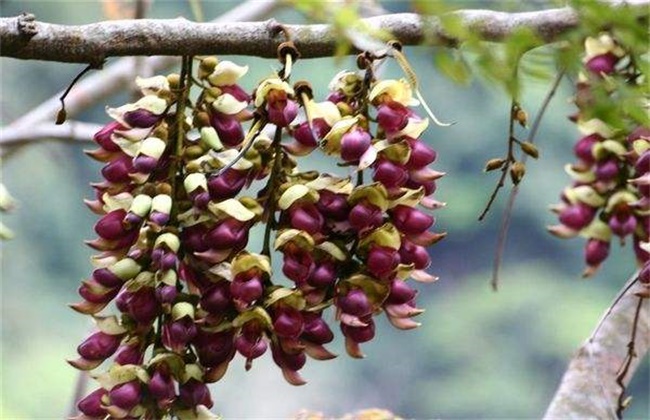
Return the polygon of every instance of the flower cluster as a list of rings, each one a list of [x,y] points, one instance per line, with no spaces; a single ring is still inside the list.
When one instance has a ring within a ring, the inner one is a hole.
[[[637,84],[638,79],[634,65],[625,52],[610,35],[604,34],[599,37],[586,39],[585,73],[581,74],[575,102],[579,109],[578,113],[572,117],[583,137],[579,139],[574,148],[577,162],[567,166],[567,171],[574,180],[574,184],[563,191],[561,203],[554,208],[559,217],[560,224],[549,228],[553,234],[565,238],[580,235],[587,238],[585,248],[586,276],[592,275],[609,255],[611,238],[618,237],[622,245],[627,238],[631,238],[638,263],[647,266],[650,259],[650,254],[643,244],[649,242],[650,215],[650,127],[640,126],[630,118],[622,128],[615,128],[592,115],[598,104],[595,93],[595,89],[606,89],[606,100],[616,100],[616,86],[623,84]]]
[[[308,356],[322,361],[336,356],[324,347],[335,338],[325,313],[332,306],[351,357],[363,357],[359,345],[375,336],[374,316],[384,312],[395,327],[406,330],[420,325],[411,319],[422,312],[415,304],[416,291],[406,279],[428,282],[437,279],[425,271],[431,263],[427,248],[445,235],[430,231],[435,219],[427,212],[443,205],[432,197],[441,173],[429,168],[437,153],[420,139],[429,121],[416,115],[410,85],[402,80],[375,80],[371,73],[342,72],[333,79],[327,101],[315,102],[308,83],[289,84],[290,68],[298,53],[284,45],[283,70],[261,81],[251,96],[236,83],[248,68],[210,57],[201,59],[194,79],[190,60],[185,60],[182,73],[136,80],[144,96],[139,101],[107,111],[114,120],[94,136],[99,148],[88,154],[106,165],[102,168],[103,182],[93,184],[97,196],[86,204],[101,217],[94,227],[99,238],[87,243],[99,252],[93,259],[96,269],[78,290],[83,300],[71,307],[94,318],[98,329],[78,346],[79,358],[69,362],[78,369],[93,370],[112,358],[109,369],[94,376],[102,386],[77,403],[81,418],[159,418],[170,415],[185,418],[206,418],[213,403],[206,384],[220,380],[235,357],[243,357],[245,369],[268,351],[288,382],[297,385],[305,383],[299,373]],[[349,171],[349,176],[299,170],[298,159],[317,149],[336,157]],[[256,225],[264,226],[260,253],[253,252]],[[284,280],[271,270],[273,254],[281,257]],[[112,302],[120,315],[99,314]],[[199,84],[201,89],[196,99],[189,95],[190,86]],[[371,173],[372,181],[364,182],[364,173]]]

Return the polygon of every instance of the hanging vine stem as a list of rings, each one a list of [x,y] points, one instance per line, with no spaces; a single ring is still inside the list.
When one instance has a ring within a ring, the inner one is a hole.
[[[493,269],[492,273],[491,286],[494,291],[498,290],[500,268],[505,249],[506,242],[515,201],[519,190],[519,186],[515,185],[510,192],[507,204],[503,214],[500,230],[493,262]],[[555,77],[550,89],[545,97],[535,118],[532,124],[529,136],[527,141],[534,144],[542,120],[551,101],[558,89],[559,85],[565,74],[566,69],[562,68]],[[528,154],[524,154],[522,158],[522,163],[525,164],[528,158]]]
[[[630,342],[628,344],[628,351],[621,368],[616,378],[616,382],[621,389],[621,392],[618,399],[618,404],[616,412],[618,418],[621,419],[623,412],[628,405],[631,399],[629,397],[625,399],[626,388],[624,380],[628,373],[633,359],[637,356],[635,350],[636,335],[638,330],[638,324],[644,297],[639,296],[633,320]]]
[[[274,153],[274,162],[268,185],[267,197],[268,206],[266,206],[267,217],[261,254],[266,255],[271,261],[271,249],[270,242],[271,232],[275,226],[275,214],[276,206],[275,193],[278,186],[278,181],[282,167],[282,162],[284,155],[281,142],[282,134],[282,128],[276,126],[276,129],[272,145]]]

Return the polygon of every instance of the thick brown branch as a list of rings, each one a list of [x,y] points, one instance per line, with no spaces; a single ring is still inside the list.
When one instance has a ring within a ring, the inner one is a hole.
[[[608,309],[593,335],[575,354],[545,415],[546,419],[573,418],[615,418],[621,389],[617,381],[620,369],[626,361],[628,346],[635,320],[639,299],[635,294],[641,286],[637,283],[629,287],[629,281],[622,296]],[[641,305],[636,325],[635,356],[630,362],[627,375],[623,381],[626,386],[650,348],[650,303],[645,298]]]
[[[275,39],[273,35],[274,21],[238,23],[195,23],[181,18],[168,20],[151,19],[110,21],[78,26],[59,25],[35,21],[36,34],[28,39],[19,29],[18,22],[21,17],[0,18],[0,41],[2,48],[0,55],[7,57],[65,62],[78,62],[100,64],[106,58],[111,56],[232,54],[275,58],[277,45],[284,39]],[[560,35],[576,27],[578,23],[578,13],[570,7],[540,11],[520,13],[509,13],[484,10],[464,10],[453,12],[468,29],[479,34],[482,39],[492,41],[502,40],[519,28],[526,27],[531,29],[547,42],[555,40]],[[416,14],[404,13],[367,18],[362,21],[370,27],[388,30],[404,45],[420,44],[426,38],[437,44],[448,44],[450,39],[444,34],[439,17],[424,17]],[[332,56],[335,52],[338,34],[331,25],[286,25],[303,58]],[[647,9],[648,0],[634,1],[641,9]]]

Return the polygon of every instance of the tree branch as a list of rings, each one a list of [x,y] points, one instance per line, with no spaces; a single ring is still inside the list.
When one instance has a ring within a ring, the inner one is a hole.
[[[591,338],[583,344],[571,361],[559,387],[545,415],[545,419],[570,418],[617,418],[617,409],[621,388],[617,382],[617,377],[626,360],[630,338],[632,336],[637,308],[640,305],[634,348],[636,356],[630,362],[626,376],[622,381],[626,387],[650,347],[650,304],[646,298],[639,304],[639,298],[635,295],[641,288],[640,283],[632,284],[637,274],[625,286],[621,295],[606,312]]]
[[[182,18],[174,19],[152,19],[109,21],[77,26],[60,25],[34,21],[35,35],[27,37],[18,23],[24,21],[24,16],[0,19],[0,42],[3,46],[0,55],[12,58],[85,63],[100,65],[109,56],[231,54],[275,58],[277,45],[285,39],[274,39],[276,21],[235,23],[195,23]],[[483,10],[462,10],[450,13],[460,20],[462,24],[486,41],[501,41],[519,28],[526,27],[533,30],[546,42],[551,42],[578,25],[578,12],[569,7],[532,12],[512,13]],[[452,41],[445,34],[439,18],[434,16],[427,17],[409,13],[403,13],[368,18],[362,20],[368,27],[389,30],[403,45],[417,45],[430,38],[434,44],[447,45]],[[304,58],[311,58],[332,56],[336,51],[338,33],[332,25],[285,25]],[[636,0],[631,2],[616,2],[622,4],[634,3],[641,13],[647,13],[648,0]]]
[[[134,57],[121,59],[102,70],[83,79],[76,85],[66,98],[66,113],[69,118],[73,117],[119,91],[128,87],[133,83]],[[10,144],[12,150],[27,143],[27,140],[34,140],[39,138],[27,132],[24,128],[32,128],[47,123],[40,131],[45,134],[50,131],[49,123],[53,123],[60,108],[59,98],[63,92],[59,92],[9,125],[0,130],[0,139],[1,155],[6,153]],[[212,22],[232,22],[256,19],[267,15],[280,5],[277,0],[248,0],[217,18]],[[178,57],[151,57],[142,65],[152,73],[157,73],[178,63]]]
[[[4,130],[0,131],[0,144],[3,146],[17,146],[22,144],[44,139],[68,140],[81,141],[91,141],[95,133],[102,128],[100,125],[75,121],[69,121],[61,125],[56,125],[53,123],[42,123],[33,127],[19,127],[9,130]]]

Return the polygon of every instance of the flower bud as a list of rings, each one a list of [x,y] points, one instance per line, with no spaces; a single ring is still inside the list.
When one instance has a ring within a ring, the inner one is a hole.
[[[338,276],[337,273],[337,269],[333,261],[324,261],[315,266],[315,269],[307,280],[308,284],[314,287],[320,287],[322,288],[330,286],[333,284]]]
[[[388,297],[386,300],[386,304],[394,304],[398,305],[410,302],[412,300],[415,298],[417,292],[407,284],[403,281],[398,279],[393,279],[390,285],[390,292]]]
[[[123,209],[118,209],[110,212],[104,216],[96,223],[94,228],[96,233],[102,238],[108,240],[116,240],[125,236],[127,232],[123,224],[123,221],[126,215],[126,211]]]
[[[138,110],[127,112],[123,116],[124,122],[128,124],[130,127],[137,128],[144,128],[151,127],[159,121],[161,117],[157,115],[152,112],[145,109],[138,109]]]
[[[348,218],[349,218],[349,222],[352,228],[358,231],[377,227],[383,224],[383,213],[379,207],[364,201],[356,204],[350,211]]]
[[[423,246],[417,245],[405,239],[402,239],[401,248],[400,246],[399,253],[402,264],[414,264],[414,268],[417,270],[422,270],[427,268],[431,262],[427,249]]]
[[[347,162],[353,162],[358,161],[361,157],[371,145],[371,137],[369,133],[361,129],[354,129],[342,136],[341,141],[341,158]]]
[[[202,308],[209,313],[217,315],[222,313],[230,307],[231,297],[229,283],[225,281],[223,281],[216,284],[212,285],[202,294],[200,302]],[[248,301],[251,302],[260,297],[257,294],[257,289],[253,294],[254,299]],[[246,293],[242,293],[242,290],[238,290],[242,295],[246,295]],[[235,288],[243,286],[237,285]],[[251,297],[249,294],[245,297]]]
[[[108,393],[105,389],[99,388],[88,395],[77,403],[77,408],[85,415],[91,418],[102,418],[106,416],[107,412],[102,406],[102,397]]]
[[[211,126],[216,130],[222,143],[229,147],[234,147],[240,144],[244,138],[244,133],[241,124],[236,117],[214,112],[211,117],[210,122]]]
[[[164,284],[156,288],[155,292],[157,300],[162,304],[169,304],[173,303],[176,298],[178,294],[178,291],[176,287],[170,285]]]
[[[427,230],[433,225],[434,221],[433,217],[415,208],[403,205],[398,205],[392,210],[391,219],[395,226],[403,233],[409,235],[417,235]]]
[[[406,182],[408,178],[408,174],[404,168],[389,160],[381,160],[374,166],[373,180],[382,183],[388,189],[402,187]]]
[[[136,171],[140,173],[151,173],[156,167],[167,146],[164,141],[156,137],[149,137],[143,140],[137,156],[133,160],[133,166]]]
[[[286,127],[296,118],[298,111],[298,106],[295,101],[286,98],[286,93],[278,90],[272,90],[267,97],[267,111],[269,122],[279,127]],[[280,94],[276,100],[274,93],[280,93],[284,95],[284,99]]]
[[[318,210],[327,218],[337,221],[346,220],[350,212],[350,209],[345,195],[336,193],[326,190],[321,190],[319,193],[319,200],[317,203]]]
[[[175,392],[174,381],[172,377],[168,374],[161,371],[157,369],[153,374],[148,384],[148,388],[151,395],[154,399],[159,400],[171,400],[175,398]]]
[[[232,219],[227,219],[215,227],[205,235],[205,240],[210,247],[214,249],[224,250],[225,249],[241,249],[245,247],[248,241],[248,234],[249,230],[246,224],[231,218]]]
[[[103,128],[94,135],[93,140],[101,146],[105,150],[111,152],[120,152],[121,148],[113,142],[112,137],[113,133],[117,130],[122,130],[125,128],[118,121],[113,121],[104,126]]]
[[[121,343],[123,335],[110,335],[98,330],[85,340],[78,346],[77,351],[82,358],[89,360],[103,360],[113,355]]]
[[[342,312],[359,317],[369,315],[372,311],[372,307],[365,293],[359,289],[354,289],[349,291],[347,295],[338,297],[336,303]]]
[[[291,308],[283,308],[276,311],[277,315],[273,323],[274,331],[279,337],[292,338],[296,338],[303,332],[303,318],[299,310]]]
[[[111,404],[125,410],[129,411],[139,403],[141,396],[141,386],[139,380],[135,380],[117,385],[110,390],[109,395]]]
[[[250,337],[244,334],[243,334],[235,339],[235,347],[239,353],[243,356],[248,359],[254,359],[259,357],[265,353],[268,346],[265,340],[258,336],[252,336]]]
[[[574,153],[583,161],[588,164],[594,163],[593,149],[595,144],[599,143],[603,138],[599,135],[594,133],[584,137],[579,140],[574,147]]]
[[[272,346],[272,356],[275,363],[280,367],[288,369],[292,371],[298,371],[305,365],[306,361],[306,356],[304,352],[300,352],[292,354],[286,352],[282,350],[281,346]]]
[[[188,316],[183,317],[170,323],[165,324],[163,327],[163,342],[166,347],[177,353],[182,353],[185,351],[187,344],[197,335],[197,329],[194,321],[195,320]]]
[[[400,257],[396,249],[388,247],[373,245],[370,250],[367,257],[366,264],[369,272],[376,277],[380,279],[385,279],[391,275],[397,267],[400,262]]]
[[[129,173],[133,171],[133,167],[132,158],[122,153],[121,155],[104,166],[101,171],[103,177],[109,182],[118,184],[130,182],[131,180]]]
[[[289,217],[291,225],[293,228],[305,231],[311,235],[321,232],[324,225],[324,219],[314,204],[308,203],[302,203],[304,204],[293,205],[289,210]]]
[[[247,174],[248,173],[230,168],[218,176],[214,176],[209,179],[207,185],[211,200],[220,201],[234,197],[239,193],[246,183]]]
[[[241,274],[235,277],[230,285],[230,292],[233,298],[249,304],[262,297],[263,287],[261,279],[257,276],[247,279]]]
[[[195,407],[199,405],[202,405],[210,409],[213,405],[208,387],[203,383],[191,377],[186,383],[179,385],[179,398],[187,407]]]
[[[619,172],[619,167],[616,158],[611,158],[597,163],[595,173],[598,180],[606,182],[611,181],[615,179]]]
[[[117,298],[116,303],[121,311],[127,313],[137,322],[141,324],[148,324],[154,320],[160,311],[160,307],[156,297],[154,289],[150,287],[144,287],[134,292],[130,292],[125,290],[120,293]]]
[[[153,197],[151,207],[151,212],[149,216],[149,220],[155,224],[159,226],[163,226],[167,224],[169,220],[172,206],[172,200],[170,196],[166,194],[159,194]]]
[[[144,357],[144,353],[142,347],[140,343],[137,342],[132,344],[122,345],[118,351],[115,357],[114,362],[120,365],[127,365],[131,364],[136,365],[141,365],[143,361]]]
[[[326,322],[322,318],[320,315],[310,314],[304,317],[305,319],[304,329],[301,338],[302,338],[316,344],[325,344],[331,342],[334,338],[333,333]]]
[[[411,148],[411,153],[405,167],[410,170],[415,170],[423,168],[435,161],[437,155],[436,151],[421,141],[414,139],[407,139]]]
[[[587,204],[580,202],[574,205],[568,206],[561,210],[559,217],[561,223],[575,230],[580,230],[589,225],[593,219],[596,213],[596,209],[587,205]]]
[[[213,333],[200,330],[194,342],[195,347],[201,364],[206,367],[215,367],[232,357],[233,349],[234,351],[233,335],[232,331]]]
[[[606,53],[594,57],[589,60],[584,66],[592,73],[597,75],[606,74],[610,74],[614,72],[616,64],[618,61],[618,57],[611,53]]]
[[[614,213],[609,219],[608,223],[613,233],[617,235],[622,238],[634,232],[637,226],[637,220],[633,213],[627,212],[621,212],[619,213]]]
[[[304,250],[297,249],[292,251],[285,251],[282,270],[286,277],[297,283],[300,283],[306,281],[312,273],[315,268],[315,265],[312,257],[310,253]]]
[[[396,101],[387,101],[378,107],[377,118],[378,125],[387,133],[390,134],[395,133],[405,128],[408,122],[409,112],[408,108]]]
[[[609,253],[610,246],[610,242],[592,238],[587,241],[585,248],[585,258],[587,265],[592,266],[598,266],[608,257]]]
[[[362,320],[368,325],[359,327],[353,327],[349,325],[341,323],[341,330],[344,335],[354,341],[358,343],[362,343],[367,342],[373,339],[375,334],[375,325],[373,319],[369,318],[368,320]]]

